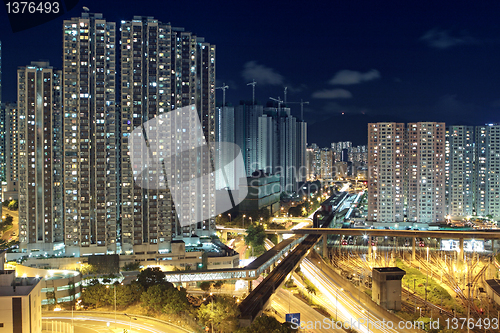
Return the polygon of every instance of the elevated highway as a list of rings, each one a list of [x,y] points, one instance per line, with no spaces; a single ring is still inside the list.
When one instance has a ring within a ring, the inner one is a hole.
[[[270,302],[275,291],[285,282],[287,277],[300,263],[303,258],[308,254],[310,250],[319,240],[322,235],[312,234],[306,237],[286,258],[282,260],[274,270],[243,300],[239,307],[240,311],[240,326],[250,326],[253,320],[258,317]],[[331,209],[325,216],[320,212],[316,213],[313,219],[313,224],[322,227],[328,227],[338,210],[348,196],[345,192],[340,195],[335,197],[331,197],[325,201],[330,205]]]

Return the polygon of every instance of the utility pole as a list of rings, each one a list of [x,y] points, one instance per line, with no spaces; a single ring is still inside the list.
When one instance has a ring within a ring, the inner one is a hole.
[[[223,92],[223,105],[221,106],[225,107],[225,92],[227,88],[228,90],[229,86],[225,85],[225,84],[224,82],[222,87],[216,87],[216,89],[221,89]]]
[[[247,85],[252,85],[252,105],[255,105],[255,86],[257,83],[254,79],[251,83],[247,83]]]

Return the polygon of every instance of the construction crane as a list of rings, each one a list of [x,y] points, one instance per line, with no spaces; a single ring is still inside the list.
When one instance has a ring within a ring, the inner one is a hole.
[[[303,105],[305,104],[309,104],[309,101],[305,102],[301,99],[301,101],[299,102],[290,102],[286,103],[285,101],[285,104],[300,104],[301,106],[301,121],[304,121],[303,114]]]
[[[277,99],[270,97],[268,98],[274,101],[278,102],[278,108],[277,115],[279,116],[280,114],[281,106],[284,102],[279,96],[278,99]]]
[[[224,82],[222,87],[216,87],[216,89],[221,89],[223,92],[223,105],[221,106],[225,107],[225,92],[227,88],[228,90],[229,86],[225,85],[225,84]]]
[[[258,83],[254,80],[251,82],[246,84],[248,85],[252,85],[252,105],[255,105],[255,85]]]

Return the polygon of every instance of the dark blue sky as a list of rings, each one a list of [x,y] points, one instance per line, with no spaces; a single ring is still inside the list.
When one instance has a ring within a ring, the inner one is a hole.
[[[219,87],[224,81],[229,87],[225,100],[237,105],[241,99],[251,100],[251,87],[245,84],[254,79],[258,82],[255,93],[259,102],[266,103],[269,97],[283,97],[284,86],[288,87],[288,101],[310,101],[305,107],[305,119],[309,124],[309,141],[326,147],[331,141],[349,140],[359,144],[366,142],[366,122],[383,120],[406,121],[444,121],[450,124],[480,124],[500,121],[500,1],[492,1],[310,1],[123,1],[119,3],[102,1],[81,1],[67,14],[43,25],[16,33],[10,29],[5,8],[0,10],[0,39],[2,43],[3,101],[15,101],[15,68],[28,64],[33,60],[48,59],[55,66],[60,67],[62,51],[62,19],[80,15],[82,6],[88,6],[92,12],[102,12],[106,19],[118,22],[136,15],[148,15],[195,33],[217,46],[217,79]],[[299,116],[301,107],[292,104],[292,114]],[[217,90],[218,101],[222,101],[222,92]]]

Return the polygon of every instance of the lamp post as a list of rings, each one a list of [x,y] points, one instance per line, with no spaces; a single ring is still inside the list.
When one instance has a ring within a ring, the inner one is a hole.
[[[129,325],[129,333],[133,332],[131,330],[131,323],[132,319],[135,320],[137,320],[137,318],[135,318],[128,314],[124,313],[125,316],[129,317],[130,320]]]
[[[231,214],[229,212],[228,215],[231,223]]]
[[[117,323],[116,314],[116,283],[113,287],[114,293],[114,304],[115,320],[115,330],[116,328],[116,321]],[[105,287],[108,288],[109,288],[109,284],[108,286]]]
[[[250,224],[252,224],[252,218],[253,217],[249,216]]]
[[[211,311],[213,314],[213,300],[212,293],[210,293],[211,299]],[[213,317],[211,320],[211,332],[213,333]]]
[[[243,228],[244,230],[245,222],[244,224],[244,220],[246,216],[244,213],[243,218]]]

